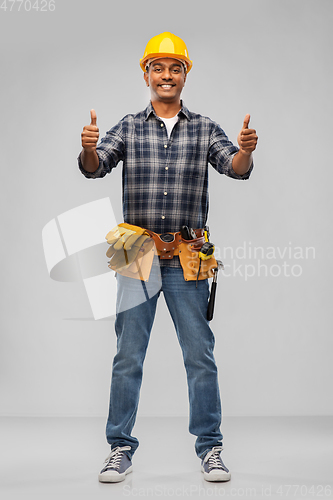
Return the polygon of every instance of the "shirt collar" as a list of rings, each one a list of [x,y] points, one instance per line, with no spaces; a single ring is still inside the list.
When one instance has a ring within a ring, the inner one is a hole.
[[[145,121],[148,120],[149,116],[152,114],[157,118],[158,118],[156,114],[152,104],[150,100],[148,107],[144,110],[144,117]],[[181,109],[178,114],[178,115],[183,114],[190,122],[191,118],[190,113],[186,106],[184,104],[182,100],[181,101]]]

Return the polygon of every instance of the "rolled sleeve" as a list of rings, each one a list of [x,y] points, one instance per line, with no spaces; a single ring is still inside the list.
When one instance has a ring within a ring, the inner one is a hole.
[[[96,171],[92,172],[86,171],[83,167],[81,159],[81,152],[77,159],[78,161],[78,165],[81,172],[86,178],[92,178],[92,179],[104,177],[107,173],[104,168],[103,162],[101,159],[99,154],[97,153],[99,157],[99,165]]]
[[[208,161],[216,171],[227,176],[235,179],[244,180],[248,179],[250,176],[254,166],[253,161],[248,171],[242,175],[237,174],[232,167],[232,160],[239,150],[228,138],[222,129],[217,124],[211,135],[208,156]]]
[[[249,170],[243,174],[242,175],[238,174],[233,170],[232,165],[232,160],[236,153],[232,156],[230,164],[230,170],[228,174],[227,175],[235,179],[242,180],[246,180],[249,178],[254,167],[254,163],[252,158],[252,160]]]

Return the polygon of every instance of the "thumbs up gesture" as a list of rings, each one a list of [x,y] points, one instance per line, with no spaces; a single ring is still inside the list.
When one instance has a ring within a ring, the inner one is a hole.
[[[90,125],[84,127],[81,134],[82,146],[86,151],[95,151],[96,147],[99,137],[99,130],[96,123],[97,119],[96,113],[94,109],[90,110],[91,117],[91,121]]]
[[[251,115],[247,114],[244,119],[243,126],[239,134],[237,140],[239,145],[240,151],[244,154],[249,156],[256,148],[258,137],[254,129],[249,129],[250,116]]]

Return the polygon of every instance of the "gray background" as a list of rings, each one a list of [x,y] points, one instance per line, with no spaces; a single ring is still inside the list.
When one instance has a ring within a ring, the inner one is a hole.
[[[114,345],[113,320],[94,321],[83,284],[51,281],[46,268],[41,237],[43,227],[57,215],[88,202],[109,196],[117,218],[121,222],[121,166],[102,180],[86,180],[78,170],[76,158],[80,150],[81,128],[90,122],[89,110],[95,107],[101,135],[126,114],[140,111],[150,100],[139,65],[147,40],[163,31],[170,31],[185,39],[193,65],[182,96],[188,108],[219,122],[234,143],[246,113],[251,113],[251,124],[260,135],[253,176],[246,182],[231,180],[210,169],[210,225],[213,239],[222,255],[224,247],[260,246],[266,248],[315,247],[315,258],[304,259],[288,258],[265,259],[266,265],[301,265],[301,276],[254,276],[246,280],[239,274],[219,279],[217,306],[212,326],[216,337],[216,353],[225,415],[332,415],[331,381],[333,376],[331,309],[331,228],[328,215],[331,208],[331,133],[332,127],[331,68],[333,2],[329,0],[247,1],[127,1],[121,2],[55,0],[55,12],[0,11],[1,69],[1,160],[2,266],[1,309],[0,414],[6,416],[106,416]],[[161,296],[146,360],[139,412],[140,416],[187,415],[188,409],[186,380],[180,351],[168,312]],[[224,264],[258,264],[255,258],[237,259],[226,255]]]

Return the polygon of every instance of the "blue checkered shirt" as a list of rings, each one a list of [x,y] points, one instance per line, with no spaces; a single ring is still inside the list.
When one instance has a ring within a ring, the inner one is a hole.
[[[96,148],[99,159],[99,166],[93,174],[84,170],[79,157],[79,169],[88,178],[102,178],[108,173],[121,161],[123,162],[123,214],[125,222],[143,227],[158,233],[179,231],[183,224],[195,228],[202,228],[206,224],[209,204],[208,193],[208,163],[220,173],[236,179],[248,179],[253,168],[253,164],[245,175],[237,175],[232,168],[232,159],[239,149],[230,142],[218,124],[206,117],[190,112],[183,104],[178,114],[178,121],[175,125],[169,139],[164,123],[156,114],[150,101],[146,109],[136,114],[128,114],[115,126],[109,130]],[[174,267],[179,267],[179,260],[174,258],[166,263]]]

